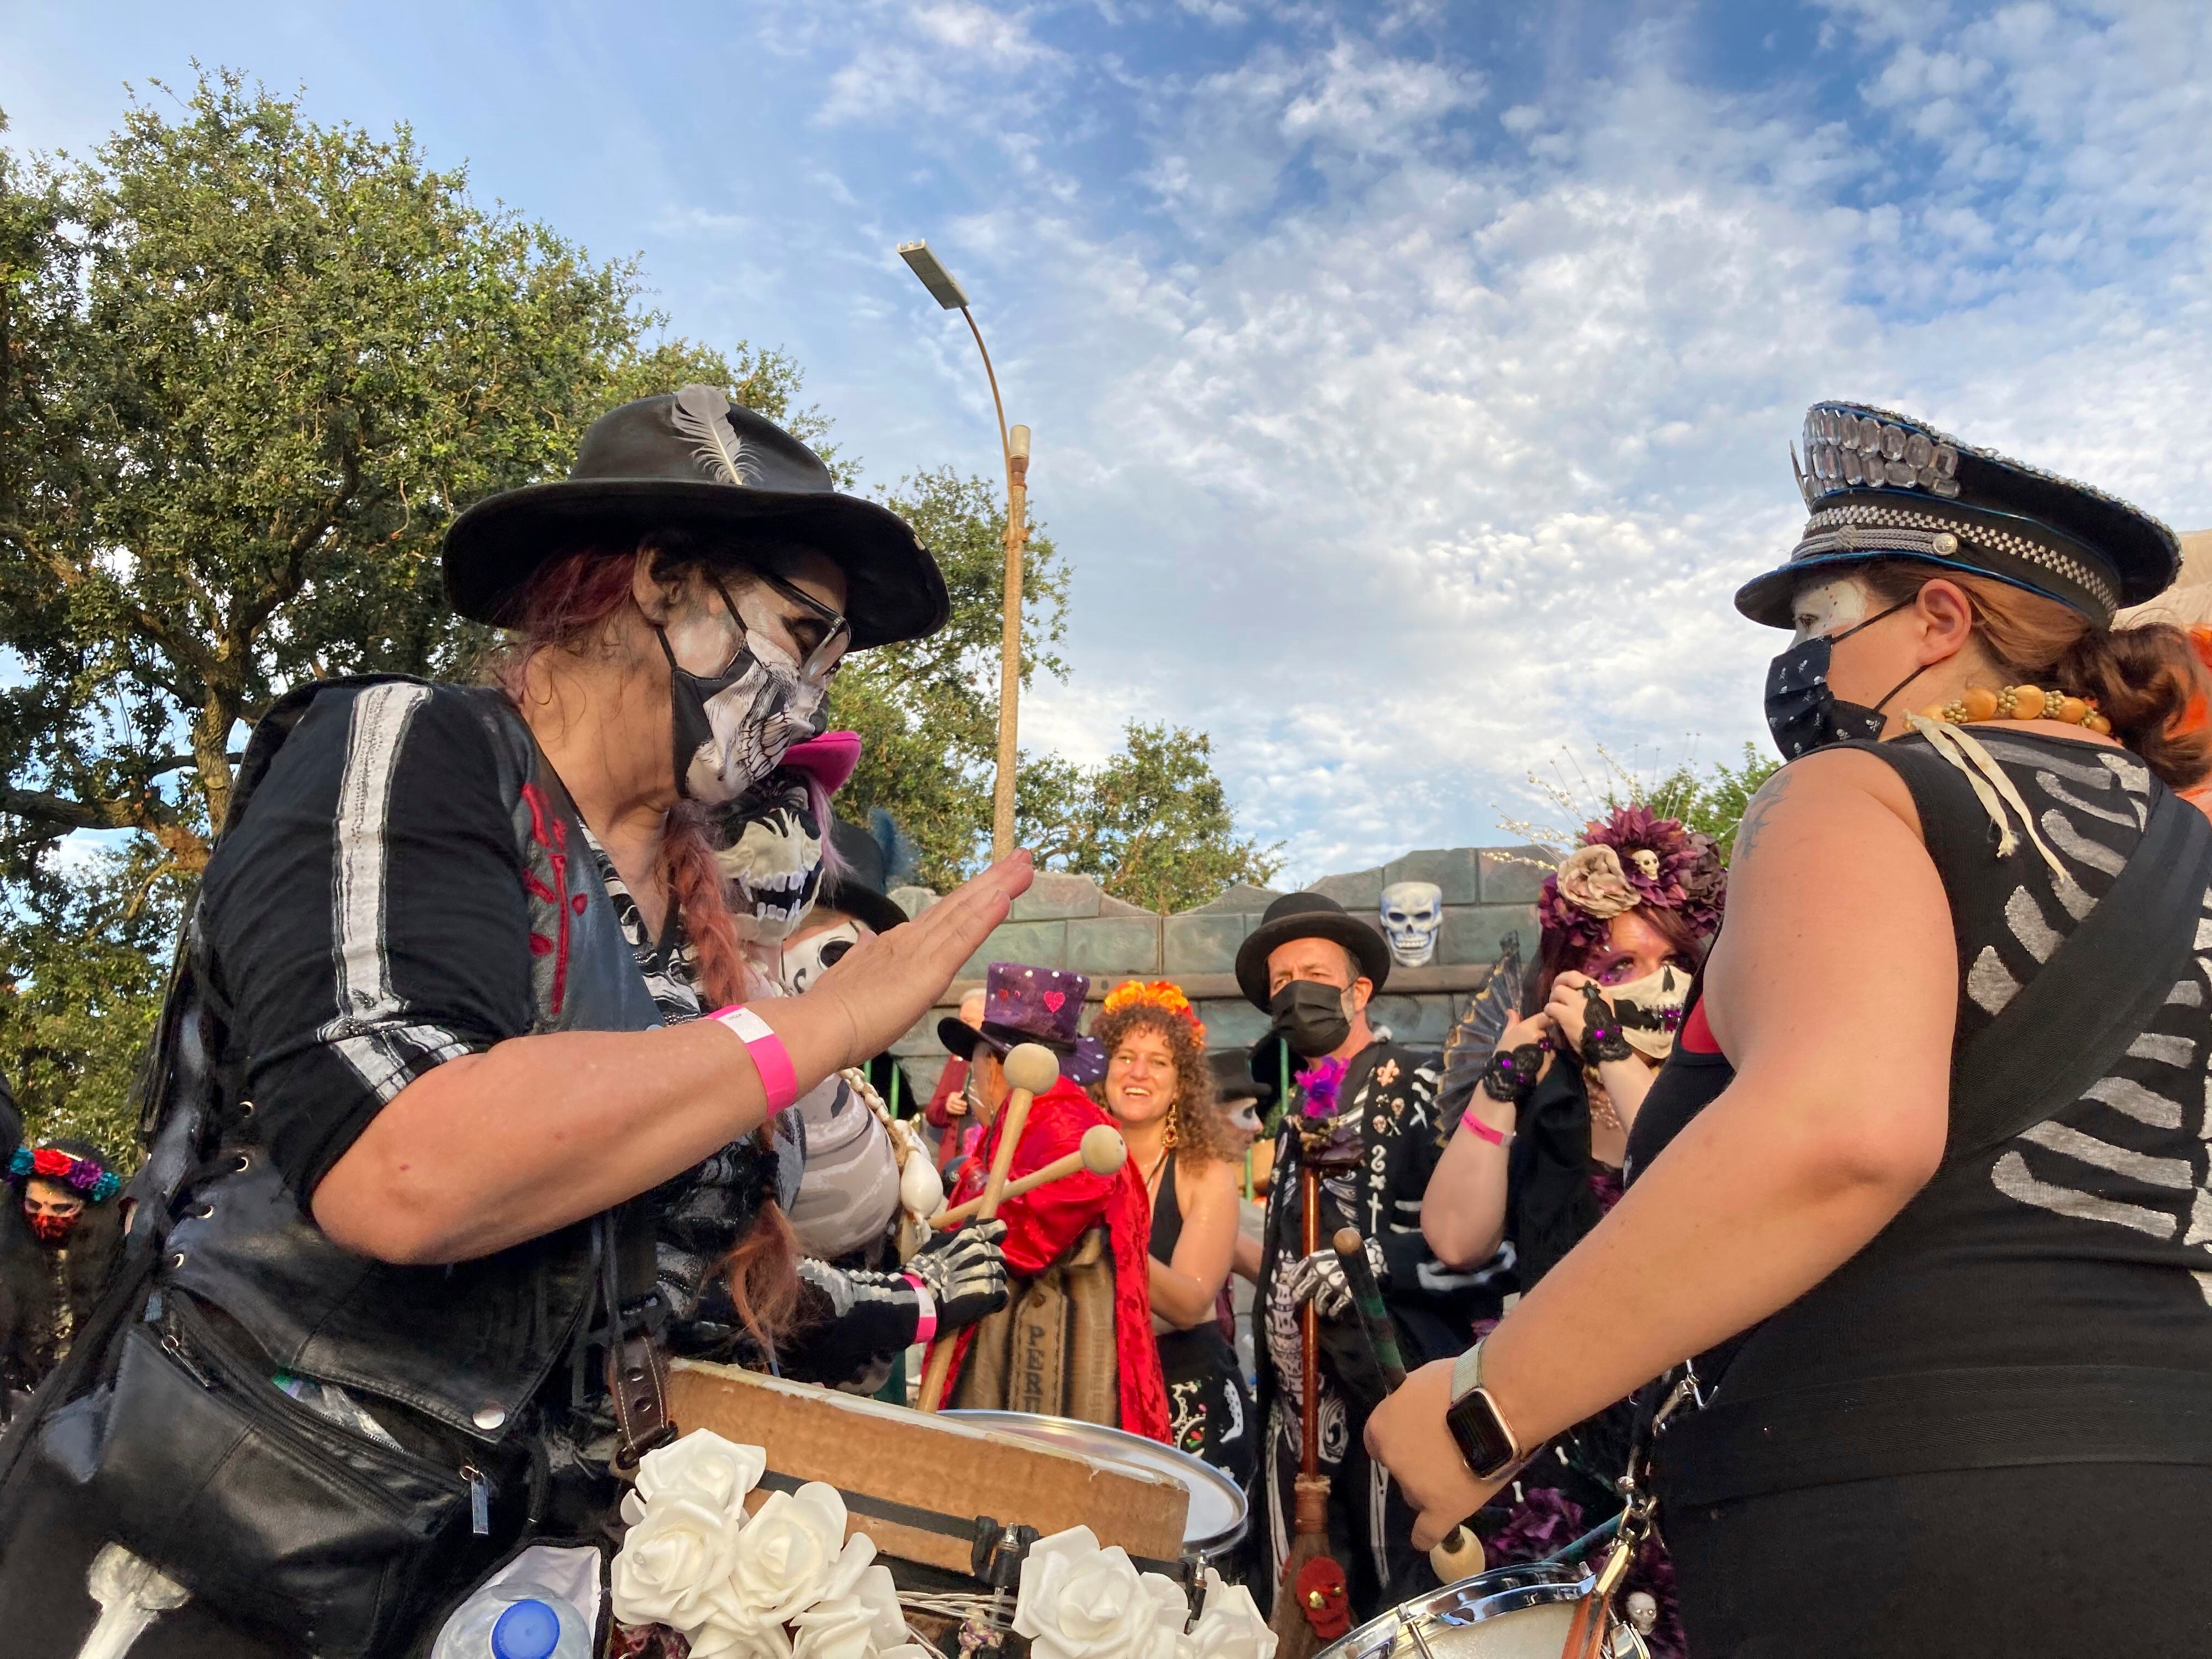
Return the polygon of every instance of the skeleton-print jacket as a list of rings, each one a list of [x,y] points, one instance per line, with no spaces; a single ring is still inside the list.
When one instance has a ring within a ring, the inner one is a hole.
[[[1503,1294],[1513,1288],[1509,1264],[1492,1262],[1473,1273],[1454,1273],[1437,1261],[1419,1231],[1419,1205],[1447,1135],[1437,1121],[1437,1054],[1378,1041],[1352,1059],[1340,1088],[1338,1123],[1357,1117],[1360,1165],[1351,1176],[1324,1176],[1319,1236],[1324,1249],[1336,1228],[1348,1224],[1380,1245],[1384,1267],[1379,1288],[1409,1366],[1462,1350],[1474,1321],[1498,1315]],[[1255,1305],[1256,1359],[1262,1420],[1279,1385],[1295,1396],[1297,1378],[1279,1376],[1267,1322],[1284,1316],[1274,1285],[1304,1255],[1299,1138],[1293,1125],[1301,1101],[1296,1091],[1280,1133],[1266,1213],[1262,1257]],[[1324,1391],[1346,1393],[1365,1409],[1376,1397],[1375,1380],[1364,1364],[1356,1322],[1349,1314],[1342,1321],[1324,1321],[1322,1357]]]

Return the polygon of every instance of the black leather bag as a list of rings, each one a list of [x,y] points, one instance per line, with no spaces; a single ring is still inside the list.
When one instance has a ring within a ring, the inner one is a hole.
[[[473,1561],[471,1476],[489,1502],[492,1486],[477,1470],[448,1468],[348,1431],[289,1398],[262,1367],[241,1359],[189,1297],[155,1296],[118,1339],[112,1378],[47,1416],[29,1453],[26,1476],[62,1480],[84,1495],[106,1534],[190,1585],[196,1597],[245,1627],[264,1629],[325,1659],[368,1659],[402,1643],[433,1586],[466,1572]]]

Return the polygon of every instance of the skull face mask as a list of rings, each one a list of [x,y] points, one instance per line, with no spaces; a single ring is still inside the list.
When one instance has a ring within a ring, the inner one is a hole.
[[[826,725],[826,689],[850,633],[844,618],[788,584],[761,572],[757,582],[745,585],[736,597],[712,574],[707,577],[741,634],[741,642],[718,673],[701,676],[682,667],[664,628],[654,628],[670,670],[675,777],[680,795],[709,805],[727,804],[771,772],[791,744],[819,734]],[[823,640],[805,651],[804,662],[777,641],[788,630],[768,595],[774,593],[793,600],[829,623]]]
[[[1673,1052],[1692,978],[1682,968],[1668,964],[1637,979],[1605,988],[1605,994],[1615,1008],[1624,1036],[1630,1046],[1650,1060],[1662,1061]]]

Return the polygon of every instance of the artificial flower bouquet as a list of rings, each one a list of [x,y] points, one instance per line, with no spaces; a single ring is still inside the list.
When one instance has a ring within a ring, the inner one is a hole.
[[[767,1467],[764,1451],[701,1430],[646,1455],[622,1509],[629,1530],[611,1572],[611,1609],[628,1652],[648,1654],[656,1626],[684,1638],[690,1659],[929,1659],[928,1650],[911,1641],[888,1568],[874,1564],[875,1547],[864,1534],[846,1540],[847,1510],[836,1489],[819,1482],[772,1494],[750,1518],[744,1503]]]
[[[767,1467],[764,1450],[700,1430],[646,1455],[622,1510],[629,1528],[611,1571],[611,1610],[617,1626],[614,1652],[637,1659],[932,1659],[934,1650],[912,1638],[890,1574],[864,1534],[846,1540],[847,1509],[835,1488],[818,1482],[772,1495],[749,1517],[744,1503]],[[1273,1659],[1276,1641],[1247,1591],[1208,1572],[1202,1610],[1194,1624],[1182,1586],[1164,1574],[1139,1572],[1122,1547],[1103,1547],[1087,1526],[1040,1539],[1024,1559],[1012,1626],[1036,1659]]]

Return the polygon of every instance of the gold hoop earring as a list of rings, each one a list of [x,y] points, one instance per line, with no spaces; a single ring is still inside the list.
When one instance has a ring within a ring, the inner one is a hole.
[[[1165,1148],[1172,1149],[1178,1144],[1179,1137],[1180,1103],[1172,1103],[1168,1115],[1163,1144]]]

